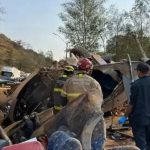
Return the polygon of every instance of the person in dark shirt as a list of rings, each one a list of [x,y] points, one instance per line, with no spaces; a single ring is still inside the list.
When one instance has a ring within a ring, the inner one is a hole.
[[[132,83],[131,88],[131,92],[130,101],[127,108],[125,115],[119,118],[119,123],[122,124],[127,120],[127,117],[129,117],[129,121],[132,128],[132,130],[134,137],[137,148],[138,147],[142,150],[150,150],[150,77],[149,75],[150,67],[148,64],[144,63],[141,63],[137,65],[137,68],[136,68],[139,79]]]

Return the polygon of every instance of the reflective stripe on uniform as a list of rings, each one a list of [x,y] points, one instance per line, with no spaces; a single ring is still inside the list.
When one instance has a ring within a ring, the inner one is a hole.
[[[72,72],[74,71],[74,68],[71,66],[66,66],[64,70]]]
[[[78,74],[79,79],[80,78],[83,78],[83,74]]]
[[[62,88],[54,88],[54,92],[62,92]]]
[[[62,106],[54,106],[54,109],[60,111],[62,108]]]
[[[63,90],[62,90],[61,94],[66,97],[67,97],[67,93]]]
[[[65,75],[60,76],[66,78],[69,76]]]
[[[70,97],[77,97],[81,95],[81,93],[67,93],[67,96]]]
[[[62,90],[62,94],[67,97],[77,97],[81,95],[83,93],[66,93],[66,92]]]

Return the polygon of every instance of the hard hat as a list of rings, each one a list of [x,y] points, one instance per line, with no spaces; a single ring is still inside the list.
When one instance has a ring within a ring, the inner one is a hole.
[[[80,60],[79,60],[78,64],[78,68],[81,70],[83,70],[87,71],[93,68],[93,64],[92,63],[89,59],[85,58],[84,58]]]
[[[64,70],[65,71],[70,72],[74,72],[74,67],[72,66],[66,66]]]

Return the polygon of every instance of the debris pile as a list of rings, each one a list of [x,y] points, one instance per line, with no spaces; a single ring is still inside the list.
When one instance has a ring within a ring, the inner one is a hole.
[[[54,82],[62,72],[63,68],[67,65],[75,65],[78,59],[82,57],[87,57],[93,61],[94,65],[93,72],[91,76],[97,80],[101,85],[104,97],[104,102],[102,108],[104,113],[115,111],[122,106],[127,102],[128,96],[127,92],[129,89],[131,79],[130,68],[129,62],[108,63],[99,55],[94,54],[90,55],[86,51],[75,49],[71,49],[70,54],[71,58],[58,62],[54,62],[52,68],[42,68],[34,72],[25,80],[13,91],[9,92],[9,93],[5,98],[5,103],[1,103],[1,112],[0,114],[4,114],[4,119],[1,124],[4,129],[5,130],[1,130],[1,138],[13,143],[19,143],[28,140],[33,137],[39,137],[45,134],[50,135],[64,126],[67,126],[68,129],[75,134],[74,136],[79,139],[82,145],[83,149],[89,150],[92,144],[94,138],[100,139],[101,135],[96,133],[106,134],[104,130],[104,121],[101,121],[101,116],[97,111],[93,112],[95,109],[96,103],[99,99],[95,97],[94,102],[91,103],[89,95],[94,93],[86,93],[77,98],[77,100],[63,108],[61,112],[56,115],[53,114],[52,108],[49,108],[49,102],[51,101],[52,95],[51,96],[54,86]],[[118,129],[115,132],[113,128],[110,131],[108,128],[108,134],[109,140],[118,141],[121,139],[132,138]],[[106,147],[118,146],[119,141],[113,145],[113,144],[106,143]],[[136,66],[138,62],[132,62],[132,67]],[[135,72],[133,70],[133,77],[136,78]],[[131,148],[126,146],[126,149],[133,149]],[[111,121],[109,118],[109,125]],[[6,135],[4,137],[3,131]],[[123,149],[119,147],[118,149]]]

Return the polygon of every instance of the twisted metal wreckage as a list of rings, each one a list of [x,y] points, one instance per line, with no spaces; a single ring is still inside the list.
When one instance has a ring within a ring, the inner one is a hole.
[[[1,130],[1,138],[5,138],[10,143],[18,143],[22,141],[22,137],[26,137],[26,139],[33,137],[37,137],[42,135],[46,133],[49,135],[55,131],[57,131],[60,126],[63,125],[64,120],[67,122],[69,130],[75,133],[77,137],[82,143],[83,149],[87,150],[91,150],[91,140],[97,136],[96,128],[99,126],[100,117],[94,116],[91,117],[91,113],[93,114],[94,107],[99,99],[95,93],[94,101],[91,101],[89,97],[90,93],[86,93],[78,98],[70,104],[65,107],[61,112],[54,116],[52,109],[47,106],[50,100],[54,82],[61,73],[63,69],[53,69],[43,68],[31,74],[26,80],[22,82],[12,94],[7,97],[5,104],[1,104],[2,111],[4,115],[4,120],[2,126],[5,128]],[[115,63],[106,63],[100,56],[96,55],[92,55],[93,60],[94,64],[93,72],[91,76],[97,80],[101,85],[104,97],[104,101],[102,106],[103,112],[111,111],[120,107],[126,102],[128,98],[131,79],[137,79],[136,74],[133,68],[135,68],[138,62],[127,61]],[[28,135],[26,133],[25,127],[28,122],[32,122],[34,127],[33,132]],[[126,149],[132,149],[130,146]],[[103,126],[105,125],[100,125],[99,128]]]

